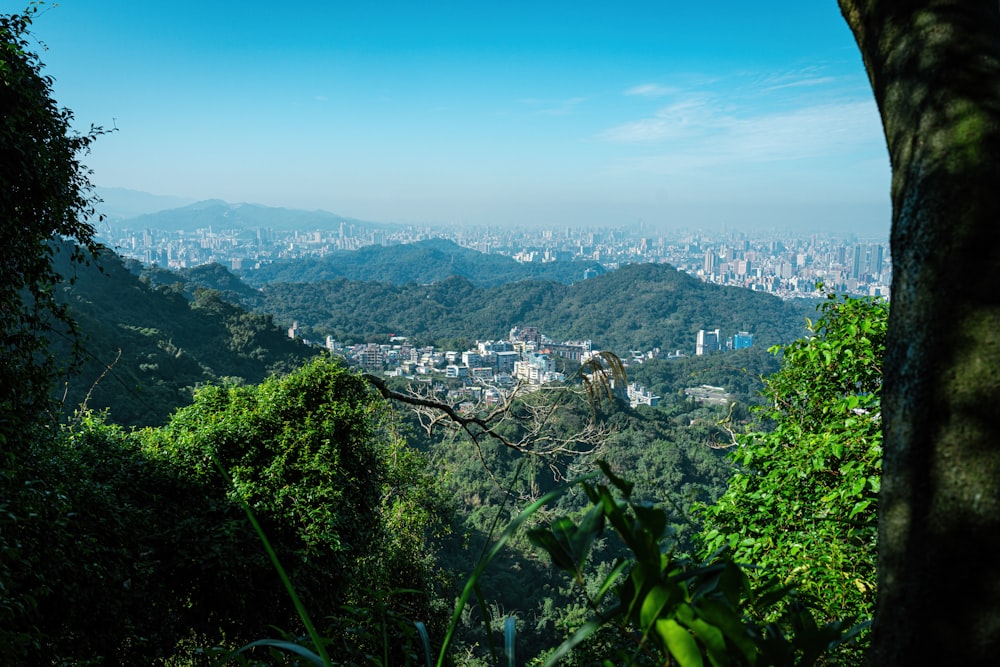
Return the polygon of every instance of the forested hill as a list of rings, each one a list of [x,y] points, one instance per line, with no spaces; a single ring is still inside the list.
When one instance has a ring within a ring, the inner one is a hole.
[[[191,401],[191,389],[197,385],[235,377],[250,384],[260,382],[272,372],[293,370],[316,352],[288,338],[286,332],[277,328],[269,315],[251,312],[222,300],[217,292],[207,289],[185,294],[178,285],[155,285],[128,272],[118,256],[106,251],[99,260],[101,271],[94,267],[75,267],[61,260],[56,266],[62,275],[75,277],[60,287],[82,335],[83,366],[78,372],[63,380],[56,391],[67,412],[73,410],[87,398],[88,407],[99,410],[112,406],[111,419],[130,426],[162,424],[174,409]],[[62,364],[67,362],[71,354],[68,337],[56,335],[51,343]],[[56,257],[65,261],[70,252],[65,245]]]
[[[721,328],[724,338],[742,329],[755,334],[755,346],[789,342],[804,335],[805,318],[815,314],[814,304],[798,301],[786,302],[772,295],[704,283],[667,265],[637,264],[570,285],[552,281],[521,281],[490,288],[477,286],[464,277],[454,276],[430,285],[396,285],[385,282],[364,282],[345,279],[308,283],[276,283],[267,285],[254,297],[254,308],[274,315],[279,323],[298,321],[307,335],[319,338],[328,334],[346,342],[359,342],[387,332],[410,336],[414,341],[431,342],[505,338],[513,325],[533,325],[556,340],[591,339],[597,347],[625,355],[630,350],[648,350],[658,347],[667,352],[680,349],[693,354],[697,330]]]
[[[258,286],[275,282],[317,282],[341,278],[363,281],[378,281],[401,285],[409,283],[426,284],[442,281],[452,276],[461,276],[476,286],[491,287],[527,279],[540,279],[566,283],[581,281],[588,275],[603,274],[605,270],[599,263],[591,261],[565,261],[521,263],[507,256],[487,254],[463,247],[447,239],[432,239],[409,244],[387,246],[373,245],[350,251],[337,251],[323,258],[305,258],[276,262],[242,274],[249,284]]]
[[[342,222],[372,228],[394,228],[389,224],[365,222],[323,211],[306,211],[273,207],[244,203],[229,203],[215,198],[125,219],[119,224],[132,229],[156,229],[168,231],[193,231],[197,229],[236,230],[255,232],[259,229],[287,230],[309,228],[334,228]]]

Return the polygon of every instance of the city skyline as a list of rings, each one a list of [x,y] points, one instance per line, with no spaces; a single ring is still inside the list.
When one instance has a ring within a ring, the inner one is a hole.
[[[778,3],[771,12],[743,3],[635,3],[612,10],[598,3],[411,4],[299,3],[288,9],[276,3],[137,3],[118,0],[68,0],[41,11],[32,26],[58,102],[73,110],[80,129],[98,125],[119,130],[100,138],[84,162],[94,170],[94,183],[196,200],[212,198],[302,209],[319,209],[371,221],[442,225],[621,225],[641,221],[650,227],[762,227],[886,234],[889,227],[889,166],[876,110],[859,55],[835,3]]]
[[[672,234],[647,234],[628,228],[579,229],[439,228],[408,226],[385,228],[347,221],[315,227],[273,228],[244,223],[238,207],[223,207],[232,217],[220,216],[231,225],[213,224],[201,217],[201,226],[159,227],[154,216],[120,221],[123,226],[103,225],[98,238],[124,256],[169,269],[184,269],[211,263],[221,264],[238,272],[253,271],[274,263],[320,260],[358,251],[429,243],[440,250],[441,241],[486,255],[503,255],[515,263],[537,265],[572,261],[599,264],[603,269],[595,273],[593,266],[578,266],[580,273],[571,279],[564,273],[550,274],[549,279],[577,281],[632,263],[663,263],[708,282],[773,293],[782,297],[817,298],[817,281],[837,292],[888,297],[891,280],[891,259],[886,238],[861,238],[855,235],[778,233],[759,235],[735,230],[723,235],[687,230]],[[335,275],[352,279],[397,282],[398,273],[372,271],[348,260]],[[434,267],[440,260],[424,257],[419,266],[428,273],[406,271],[402,282],[433,282],[443,277]],[[388,262],[376,252],[368,252],[366,259],[383,268]],[[396,254],[393,263],[409,266],[413,259]],[[262,282],[290,280],[272,277]],[[468,270],[467,258],[458,263]]]

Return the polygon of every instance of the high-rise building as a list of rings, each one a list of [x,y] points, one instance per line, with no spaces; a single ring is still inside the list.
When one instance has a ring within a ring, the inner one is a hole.
[[[740,331],[735,334],[733,338],[733,349],[736,350],[752,347],[753,341],[753,334],[745,331]]]
[[[880,276],[883,270],[884,256],[884,250],[881,244],[873,246],[871,268],[871,273],[875,276]]]
[[[851,275],[850,277],[856,280],[864,273],[863,264],[865,257],[864,247],[860,244],[856,244],[854,250],[854,258],[851,271]]]
[[[706,251],[704,262],[704,271],[705,275],[714,275],[717,269],[718,257],[712,249]]]
[[[696,355],[700,356],[713,353],[720,350],[720,328],[711,331],[703,330],[699,330],[697,334],[696,345]]]

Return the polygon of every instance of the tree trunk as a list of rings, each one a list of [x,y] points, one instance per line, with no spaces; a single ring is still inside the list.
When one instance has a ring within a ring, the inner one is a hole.
[[[857,40],[882,118],[892,169],[892,300],[883,387],[884,469],[880,502],[878,599],[869,665],[994,665],[1000,658],[1000,193],[1000,10],[997,0],[839,0],[840,7]]]

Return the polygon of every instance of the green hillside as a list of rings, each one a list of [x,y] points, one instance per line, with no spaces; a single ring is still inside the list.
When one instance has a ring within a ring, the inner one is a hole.
[[[419,470],[440,480],[441,516],[455,512],[451,527],[423,546],[428,564],[456,582],[433,584],[432,606],[440,610],[457,594],[450,588],[474,567],[474,556],[489,541],[494,520],[509,521],[508,494],[523,500],[555,488],[557,468],[565,474],[590,469],[598,458],[635,481],[635,500],[672,508],[665,513],[678,548],[690,551],[697,526],[691,523],[694,502],[713,502],[723,493],[732,468],[722,449],[731,442],[730,426],[742,430],[750,419],[746,407],[759,387],[759,378],[776,364],[765,345],[797,335],[806,314],[814,314],[812,304],[788,303],[766,295],[708,285],[663,265],[636,265],[571,286],[555,282],[523,281],[486,290],[459,276],[425,286],[339,280],[308,284],[273,284],[259,291],[246,286],[221,266],[204,266],[178,273],[156,270],[134,275],[141,268],[109,254],[101,258],[102,271],[81,267],[61,289],[83,331],[86,362],[81,373],[68,382],[65,405],[77,405],[87,394],[90,408],[111,407],[111,419],[128,424],[168,425],[143,432],[146,438],[180,437],[180,428],[215,429],[202,413],[230,390],[223,388],[199,393],[201,404],[175,413],[174,408],[190,404],[192,387],[233,377],[255,384],[273,370],[292,370],[310,353],[274,326],[271,316],[246,311],[221,299],[221,294],[302,318],[320,312],[357,337],[390,324],[398,331],[419,330],[426,338],[503,336],[510,325],[531,322],[556,337],[593,337],[596,344],[621,350],[691,338],[697,328],[749,328],[759,336],[755,347],[723,355],[651,362],[630,368],[630,374],[664,396],[660,407],[634,410],[621,406],[601,415],[610,429],[591,452],[573,457],[563,454],[550,461],[522,456],[491,441],[474,442],[445,428],[429,435],[402,409],[391,431],[406,433],[410,446],[427,456]],[[518,631],[518,649],[528,656],[544,653],[582,618],[578,595],[524,539],[510,544],[478,584],[486,600],[519,619],[534,619]],[[572,437],[591,416],[586,400],[571,391],[560,395],[528,395],[523,401],[558,401],[560,406],[535,439]],[[460,624],[454,641],[470,658],[485,659],[482,629],[473,613]],[[701,383],[726,385],[735,407],[691,401],[684,388]],[[595,547],[592,566],[602,573],[627,552],[613,542]],[[588,502],[579,492],[565,495],[546,512],[582,513]],[[73,437],[88,437],[100,446],[108,437],[124,438],[124,432],[99,430],[86,418]],[[503,431],[518,438],[535,427],[522,419]],[[264,390],[246,387],[247,395]]]
[[[275,327],[270,316],[251,312],[222,300],[218,292],[202,289],[188,295],[171,285],[155,285],[130,273],[117,256],[107,251],[100,258],[99,267],[58,267],[63,274],[76,276],[72,281],[64,282],[60,289],[81,332],[82,367],[62,380],[56,391],[68,413],[85,401],[92,410],[112,407],[111,419],[130,425],[162,424],[173,409],[190,402],[192,387],[230,377],[239,382],[258,383],[274,372],[298,367],[313,352]],[[67,337],[57,335],[52,345],[63,366],[69,365],[73,353]]]
[[[566,261],[522,263],[503,255],[485,254],[444,239],[433,239],[414,243],[388,246],[373,245],[350,251],[336,251],[323,258],[305,258],[281,261],[244,272],[246,281],[256,286],[277,282],[317,282],[342,278],[353,280],[387,282],[400,285],[409,283],[426,284],[442,281],[453,276],[464,277],[477,286],[492,287],[527,279],[541,279],[564,283],[573,283],[583,280],[586,275],[603,273],[605,269],[595,261]]]
[[[283,323],[298,320],[307,334],[317,337],[329,335],[347,342],[386,333],[402,333],[425,343],[449,339],[493,339],[505,337],[513,325],[534,325],[556,340],[591,339],[597,347],[625,355],[630,350],[681,350],[693,354],[697,330],[720,328],[726,337],[741,329],[755,334],[755,344],[764,346],[793,340],[804,333],[805,318],[813,314],[814,303],[786,302],[772,295],[707,284],[665,265],[638,264],[571,285],[548,281],[521,281],[488,289],[477,286],[465,278],[451,277],[432,285],[398,285],[341,279],[312,283],[277,283],[266,285],[254,299],[252,305]]]

